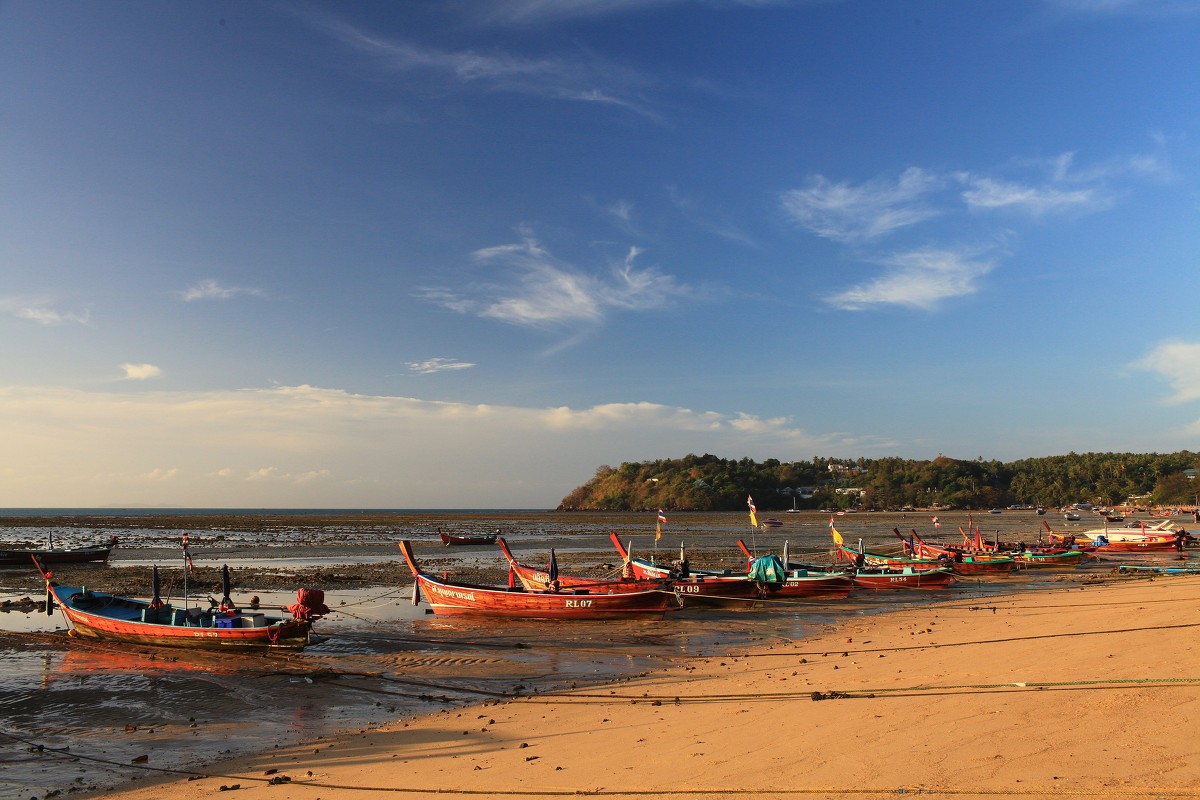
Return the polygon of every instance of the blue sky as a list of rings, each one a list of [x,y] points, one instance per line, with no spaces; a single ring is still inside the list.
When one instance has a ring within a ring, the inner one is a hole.
[[[0,506],[551,507],[601,465],[706,452],[733,458],[898,457],[1018,458],[1075,452],[1200,450],[1200,80],[1200,3],[1193,0],[742,0],[417,0],[401,3],[0,3],[0,437]]]

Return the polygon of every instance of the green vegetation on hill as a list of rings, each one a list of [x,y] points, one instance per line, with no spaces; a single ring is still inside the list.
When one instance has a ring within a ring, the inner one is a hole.
[[[1196,504],[1200,483],[1188,471],[1200,466],[1200,453],[1182,451],[1170,454],[1088,453],[1025,459],[1012,462],[955,459],[940,456],[932,460],[815,458],[806,462],[735,460],[706,455],[600,467],[593,478],[564,497],[558,510],[642,511],[655,509],[700,511],[745,509],[747,495],[752,495],[759,510],[863,507],[882,509],[913,507],[986,508],[1016,504],[1059,506],[1080,502],[1117,506],[1132,497],[1144,498],[1143,504]]]

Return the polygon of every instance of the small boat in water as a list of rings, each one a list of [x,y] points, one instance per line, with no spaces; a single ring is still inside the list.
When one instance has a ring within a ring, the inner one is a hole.
[[[402,540],[398,546],[414,577],[417,588],[414,600],[424,597],[435,614],[457,616],[483,616],[531,619],[661,619],[670,608],[679,608],[679,601],[671,591],[653,589],[609,594],[594,592],[590,589],[564,586],[557,591],[533,591],[518,587],[492,587],[434,577],[424,572],[416,562],[410,543]]]
[[[34,548],[8,548],[0,549],[0,567],[18,566],[27,568],[31,562],[31,558],[36,558],[40,563],[52,565],[64,564],[99,563],[107,562],[113,548],[119,542],[114,535],[107,544],[67,548],[55,548],[51,537],[49,547],[40,549]]]
[[[477,534],[455,535],[445,533],[439,530],[439,537],[444,545],[449,546],[490,545],[497,543],[498,534]]]
[[[171,605],[160,600],[157,566],[154,570],[153,599],[146,601],[96,591],[83,587],[66,587],[55,584],[51,574],[34,561],[46,582],[49,599],[60,607],[75,634],[90,638],[138,644],[224,650],[299,649],[309,644],[312,621],[330,612],[323,602],[323,593],[318,590],[299,589],[296,603],[289,607],[291,618],[269,616],[254,610],[235,609],[229,598],[228,567],[223,570],[225,596],[219,606],[205,610]]]

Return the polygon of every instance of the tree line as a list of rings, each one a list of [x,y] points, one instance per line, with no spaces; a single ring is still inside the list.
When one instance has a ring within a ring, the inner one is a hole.
[[[963,460],[940,456],[929,461],[891,457],[857,460],[816,457],[810,461],[784,462],[777,460],[725,459],[709,454],[599,467],[591,479],[568,494],[559,505],[559,510],[647,511],[652,510],[722,511],[746,509],[747,496],[753,496],[758,510],[834,508],[894,509],[907,508],[988,508],[1015,505],[1059,507],[1075,503],[1115,506],[1135,497],[1143,505],[1196,505],[1200,486],[1193,471],[1200,466],[1200,453],[1184,451],[1169,454],[1089,453],[1023,459],[1010,462],[983,459]]]

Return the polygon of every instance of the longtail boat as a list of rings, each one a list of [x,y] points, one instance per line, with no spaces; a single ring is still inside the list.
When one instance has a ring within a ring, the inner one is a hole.
[[[422,570],[415,559],[409,541],[400,541],[398,546],[415,579],[417,590],[414,601],[423,595],[435,614],[459,616],[482,616],[536,619],[661,619],[670,608],[680,605],[673,592],[661,590],[647,590],[606,594],[597,593],[585,588],[562,587],[559,591],[532,591],[519,587],[492,587],[433,577]]]
[[[919,558],[948,558],[955,573],[962,575],[999,574],[1006,574],[1014,568],[1016,563],[1012,557],[993,553],[975,552],[966,552],[962,549],[951,545],[925,542],[915,531],[911,531],[911,539],[906,538],[894,527],[893,532],[904,544],[904,551]]]
[[[683,601],[686,606],[741,605],[759,600],[762,596],[758,586],[750,582],[742,575],[733,574],[730,570],[718,571],[691,568],[681,550],[681,557],[670,566],[657,564],[652,560],[631,556],[630,549],[622,543],[616,533],[610,533],[610,539],[623,559],[625,567],[636,579],[667,581],[669,586]]]
[[[775,556],[765,556],[750,563],[746,572],[699,570],[691,568],[681,550],[681,557],[674,569],[658,565],[643,559],[630,558],[629,553],[614,532],[610,537],[618,551],[639,577],[665,577],[674,579],[673,589],[686,597],[685,602],[695,599],[701,602],[715,598],[731,598],[772,600],[783,599],[837,599],[846,597],[854,586],[847,575],[813,570],[807,568],[785,569],[781,560]]]
[[[34,563],[45,580],[49,598],[62,609],[75,634],[90,638],[139,644],[224,650],[299,649],[309,644],[312,621],[329,612],[323,601],[323,593],[318,590],[301,589],[297,595],[297,602],[287,609],[294,615],[289,618],[271,616],[251,610],[236,610],[228,600],[228,569],[222,570],[226,588],[222,606],[206,610],[176,606],[161,601],[158,586],[158,572],[155,566],[153,599],[146,601],[96,591],[83,587],[64,587],[54,582],[51,575],[35,558]]]
[[[840,533],[835,529],[830,529],[839,562],[848,562],[844,569],[851,575],[855,588],[877,591],[910,588],[932,589],[946,588],[956,582],[949,559],[918,560],[890,558],[867,553],[860,538],[857,551],[846,547]]]
[[[443,544],[447,546],[457,546],[490,545],[495,544],[498,538],[497,534],[470,534],[462,535],[448,534],[438,530],[439,536]]]
[[[40,563],[50,565],[105,562],[109,559],[112,549],[118,542],[117,537],[114,536],[105,544],[68,548],[57,548],[53,546],[53,538],[51,535],[50,546],[46,548],[8,548],[0,549],[0,567],[18,566],[28,568],[31,558],[36,558]]]
[[[1175,530],[1172,522],[1164,522],[1148,527],[1143,524],[1140,528],[1107,528],[1087,530],[1074,535],[1082,538],[1091,544],[1097,553],[1112,552],[1159,552],[1182,551],[1188,542],[1188,535],[1182,531]]]
[[[595,593],[609,594],[653,590],[662,590],[671,591],[668,580],[647,580],[631,577],[619,579],[599,579],[586,577],[563,575],[558,571],[556,559],[552,548],[549,564],[545,570],[523,564],[512,553],[503,537],[498,537],[497,544],[508,562],[511,576],[527,590],[536,591],[551,591],[565,587],[571,589],[587,589]]]

